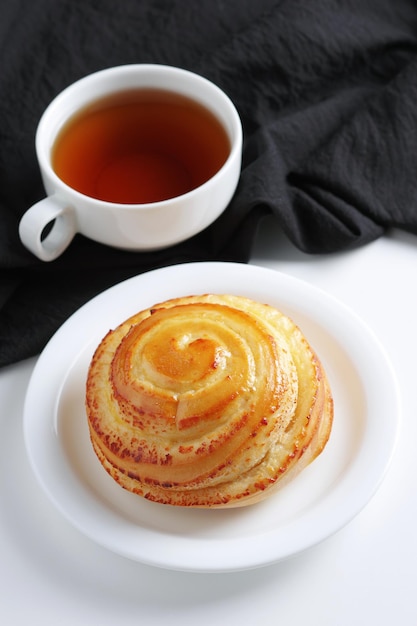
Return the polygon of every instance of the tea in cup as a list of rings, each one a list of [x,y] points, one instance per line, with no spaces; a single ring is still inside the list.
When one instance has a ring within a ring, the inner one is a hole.
[[[19,227],[20,238],[25,246],[42,260],[49,261],[58,257],[67,247],[77,232],[106,245],[132,250],[153,250],[174,245],[200,232],[218,218],[228,205],[236,189],[240,175],[242,146],[242,128],[236,108],[224,92],[205,78],[183,69],[161,65],[138,64],[115,67],[92,74],[72,84],[57,96],[46,109],[39,123],[36,135],[36,153],[47,197],[35,204],[23,215]]]

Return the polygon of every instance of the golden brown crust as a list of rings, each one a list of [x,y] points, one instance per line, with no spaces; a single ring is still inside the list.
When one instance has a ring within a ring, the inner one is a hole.
[[[272,307],[241,297],[226,295],[203,295],[173,299],[136,314],[108,333],[96,350],[88,372],[86,403],[91,440],[99,460],[112,477],[125,488],[155,502],[184,506],[207,507],[241,506],[261,500],[300,471],[322,451],[329,437],[333,415],[333,403],[326,375],[318,358],[297,326],[287,317]]]

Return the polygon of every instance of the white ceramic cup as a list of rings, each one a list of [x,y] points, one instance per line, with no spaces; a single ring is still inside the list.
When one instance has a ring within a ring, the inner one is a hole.
[[[154,250],[174,245],[200,232],[216,220],[229,204],[237,186],[241,170],[242,128],[239,116],[234,105],[224,92],[205,78],[185,70],[164,65],[134,64],[106,69],[85,77],[69,86],[53,100],[42,115],[36,134],[36,153],[47,196],[27,210],[19,223],[19,235],[24,245],[41,260],[50,261],[58,257],[67,247],[77,232],[93,240],[111,246],[135,251]],[[191,191],[167,200],[143,204],[121,204],[94,199],[75,190],[63,182],[54,171],[51,164],[51,153],[57,135],[69,118],[96,100],[118,92],[138,88],[163,89],[191,98],[211,111],[222,124],[229,138],[231,147],[227,160],[211,179]]]

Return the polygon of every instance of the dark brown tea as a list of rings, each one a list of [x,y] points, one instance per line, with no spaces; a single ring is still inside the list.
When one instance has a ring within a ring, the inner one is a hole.
[[[58,176],[71,187],[84,194],[108,202],[129,204],[155,202],[160,201],[186,193],[206,182],[220,169],[227,159],[230,152],[230,141],[222,125],[211,112],[191,99],[160,90],[138,89],[116,94],[93,103],[69,120],[60,132],[55,142],[52,153],[52,165]]]

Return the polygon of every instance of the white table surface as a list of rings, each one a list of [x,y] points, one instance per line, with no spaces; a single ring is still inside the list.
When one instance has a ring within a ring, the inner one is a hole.
[[[0,370],[1,437],[0,442],[0,623],[5,626],[25,625],[38,626],[94,626],[144,624],[177,626],[225,624],[244,626],[248,624],[279,625],[361,626],[366,624],[415,626],[417,622],[417,579],[415,565],[417,554],[417,365],[417,289],[417,237],[397,231],[354,251],[327,256],[310,256],[300,252],[281,234],[275,221],[268,217],[261,225],[251,263],[276,269],[305,280],[331,293],[356,311],[374,331],[384,345],[398,377],[403,408],[398,444],[388,472],[376,494],[358,516],[341,530],[320,544],[295,557],[268,567],[235,573],[201,574],[168,571],[140,564],[106,551],[75,530],[51,504],[32,475],[26,455],[22,432],[22,412],[25,392],[36,358]]]

